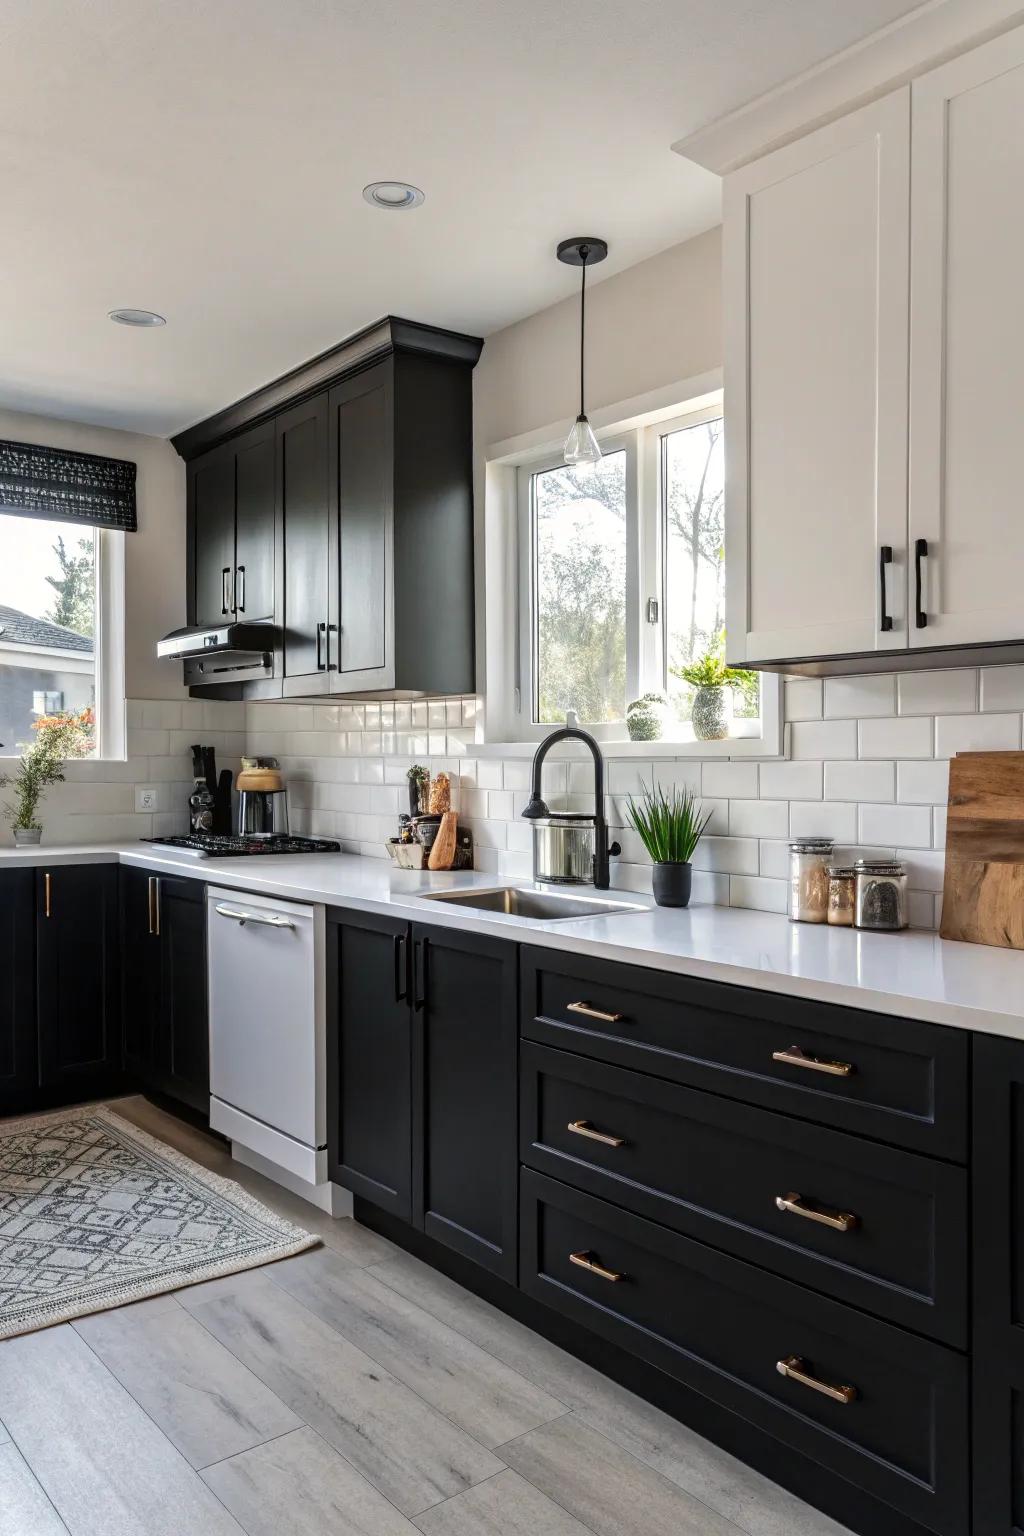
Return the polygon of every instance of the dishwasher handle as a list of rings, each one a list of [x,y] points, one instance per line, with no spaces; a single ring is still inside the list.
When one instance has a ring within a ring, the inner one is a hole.
[[[291,919],[280,915],[244,910],[222,904],[217,904],[215,910],[217,914],[237,921],[243,926],[250,922],[256,924],[269,926],[280,929],[294,929],[296,925]]]

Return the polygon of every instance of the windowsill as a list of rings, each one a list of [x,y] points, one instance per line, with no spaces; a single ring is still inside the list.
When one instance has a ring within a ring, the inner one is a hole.
[[[778,759],[783,756],[760,737],[738,737],[704,743],[691,740],[673,742],[665,740],[649,741],[600,741],[599,745],[605,760],[629,759],[746,758],[752,757]],[[532,759],[540,741],[524,742],[490,742],[467,745],[466,754],[478,758]],[[555,750],[561,755],[584,758],[589,758],[589,750],[580,743],[566,741]]]

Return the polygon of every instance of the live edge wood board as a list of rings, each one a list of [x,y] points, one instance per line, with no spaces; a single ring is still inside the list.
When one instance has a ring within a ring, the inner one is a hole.
[[[1024,752],[962,753],[951,759],[941,933],[942,938],[1024,950]]]

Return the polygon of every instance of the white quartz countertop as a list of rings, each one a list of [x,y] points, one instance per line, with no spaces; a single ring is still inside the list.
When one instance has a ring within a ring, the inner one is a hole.
[[[644,903],[644,910],[583,919],[539,921],[423,900],[431,890],[476,887],[488,889],[511,882],[478,873],[452,875],[399,871],[386,861],[343,854],[277,855],[259,858],[201,859],[139,842],[0,850],[0,868],[104,862],[117,862],[274,897],[394,915],[554,949],[879,1012],[1024,1039],[1024,953],[947,941],[922,930],[888,935],[788,922],[783,916],[698,903],[685,910],[659,908],[628,892],[608,892],[610,899]]]

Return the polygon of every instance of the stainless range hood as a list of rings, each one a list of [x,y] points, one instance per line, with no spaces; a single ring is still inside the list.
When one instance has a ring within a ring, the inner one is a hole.
[[[268,663],[278,637],[277,627],[268,623],[248,623],[231,621],[219,626],[188,626],[171,632],[157,643],[157,657],[186,661],[199,658],[217,658],[222,661],[232,657],[243,658],[246,665]]]

